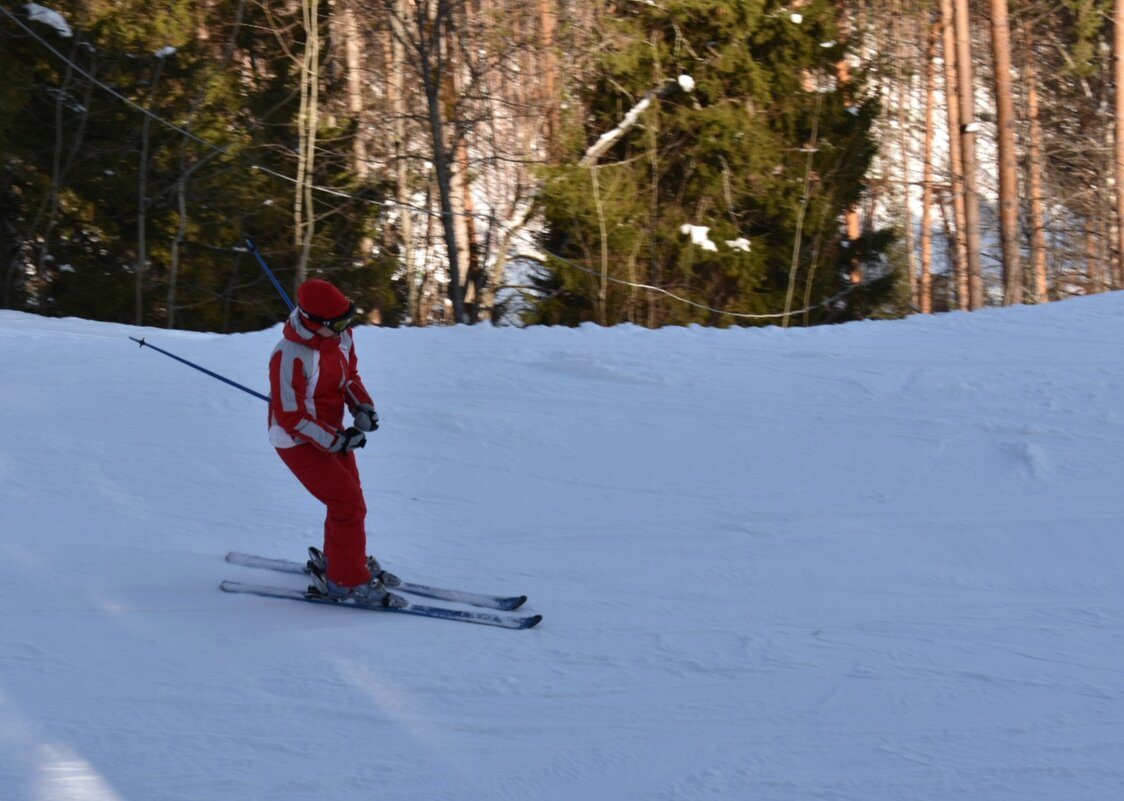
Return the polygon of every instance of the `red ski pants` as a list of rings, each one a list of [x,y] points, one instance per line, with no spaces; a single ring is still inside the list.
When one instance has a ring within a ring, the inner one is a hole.
[[[366,583],[371,577],[366,562],[366,542],[365,527],[366,507],[354,453],[343,455],[321,451],[308,443],[290,448],[277,448],[279,456],[309,492],[328,507],[324,527],[324,551],[328,564],[328,579],[342,586],[351,587]]]

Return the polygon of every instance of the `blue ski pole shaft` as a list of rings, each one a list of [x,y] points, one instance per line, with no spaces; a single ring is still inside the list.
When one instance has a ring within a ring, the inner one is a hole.
[[[190,361],[182,358],[151,344],[146,342],[143,338],[139,339],[130,336],[129,339],[138,343],[140,347],[148,347],[158,352],[208,375],[216,379],[263,400],[269,403],[271,398],[240,384]]]
[[[254,255],[272,283],[281,295],[289,310],[292,311],[295,305],[283,288],[279,281],[266,263],[255,243],[248,237],[245,241],[247,246]]]

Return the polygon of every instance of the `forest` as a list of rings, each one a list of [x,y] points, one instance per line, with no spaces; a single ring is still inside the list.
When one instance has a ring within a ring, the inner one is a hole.
[[[262,329],[285,314],[261,260],[291,289],[312,275],[332,280],[354,298],[365,322],[378,325],[611,325],[800,326],[1054,301],[1124,287],[1124,96],[1124,0],[867,0],[860,2],[749,0],[169,0],[157,7],[134,0],[0,4],[0,308],[160,327],[227,332]]]

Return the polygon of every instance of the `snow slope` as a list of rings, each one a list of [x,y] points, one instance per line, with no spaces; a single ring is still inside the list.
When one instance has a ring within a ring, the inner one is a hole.
[[[1124,498],[1124,359],[1124,294],[1038,307],[803,330],[609,329],[360,329],[356,335],[365,379],[376,395],[384,425],[359,457],[368,495],[370,550],[401,576],[468,589],[528,593],[545,622],[527,632],[366,613],[219,592],[222,578],[300,584],[296,578],[230,566],[221,557],[231,549],[295,558],[319,539],[320,512],[266,444],[264,403],[126,340],[130,333],[266,392],[266,362],[279,330],[228,337],[0,313],[0,799],[15,801],[287,801],[388,798],[395,801],[852,800],[1116,801],[1124,790]]]

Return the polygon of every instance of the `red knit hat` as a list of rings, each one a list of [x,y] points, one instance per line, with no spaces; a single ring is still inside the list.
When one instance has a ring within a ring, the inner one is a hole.
[[[349,300],[337,287],[325,280],[313,278],[302,283],[298,289],[297,294],[298,304],[303,311],[320,318],[327,319],[336,318],[347,313],[351,305]]]

